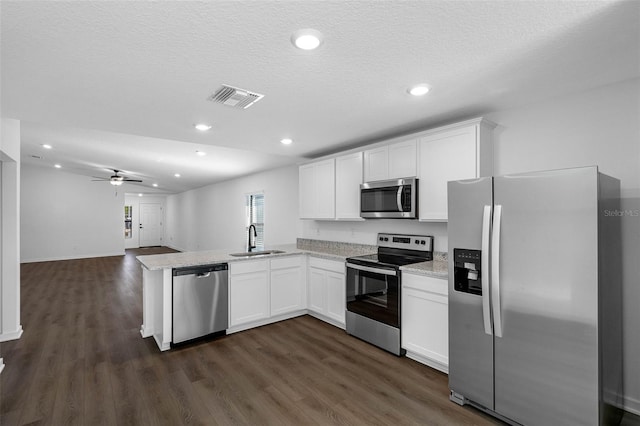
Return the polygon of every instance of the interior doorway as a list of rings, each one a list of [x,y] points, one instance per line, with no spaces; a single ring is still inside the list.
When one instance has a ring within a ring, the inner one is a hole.
[[[125,249],[145,247],[160,246],[164,245],[164,215],[165,197],[161,196],[145,196],[141,197],[137,194],[126,194],[122,212],[123,224],[123,236],[125,244]]]
[[[139,247],[160,246],[163,244],[163,209],[161,203],[140,203],[139,241]]]

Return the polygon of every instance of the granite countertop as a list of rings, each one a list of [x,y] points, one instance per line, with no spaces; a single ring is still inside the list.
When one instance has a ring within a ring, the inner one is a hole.
[[[268,259],[303,254],[308,254],[325,259],[343,261],[348,257],[371,253],[375,253],[375,246],[368,246],[345,243],[328,243],[316,245],[309,244],[297,244],[276,245],[265,248],[265,251],[272,250],[280,250],[284,253],[269,254],[257,256],[236,257],[229,254],[236,251],[227,250],[195,251],[137,256],[136,258],[147,270],[155,270],[203,265],[221,263],[229,263],[254,259],[256,260],[268,258]],[[304,248],[299,248],[300,245]]]
[[[440,260],[436,259],[436,260],[429,261],[403,266],[400,268],[403,272],[433,277],[435,278],[448,279],[448,262],[445,260]]]
[[[377,252],[377,246],[339,242],[299,239],[296,244],[277,245],[266,247],[264,251],[275,250],[283,251],[280,253],[268,254],[257,256],[245,256],[241,257],[231,256],[232,250],[219,250],[197,251],[137,256],[137,260],[148,270],[159,270],[222,263],[229,263],[250,260],[269,259],[304,254],[308,254],[312,256],[332,260],[343,261],[349,257],[358,256]],[[445,258],[436,253],[435,260],[402,266],[401,270],[405,272],[438,278],[447,279],[448,275],[448,264]]]

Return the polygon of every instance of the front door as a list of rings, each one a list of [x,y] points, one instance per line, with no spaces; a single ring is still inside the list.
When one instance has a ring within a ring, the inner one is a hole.
[[[163,217],[161,204],[157,203],[140,203],[140,210],[139,235],[139,247],[158,246],[162,245],[163,229]]]

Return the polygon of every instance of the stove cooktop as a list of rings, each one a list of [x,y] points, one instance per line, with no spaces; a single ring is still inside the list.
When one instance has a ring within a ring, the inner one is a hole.
[[[396,255],[386,254],[376,253],[378,254],[373,254],[354,257],[347,259],[350,260],[357,260],[369,263],[380,265],[394,266],[395,267],[404,266],[409,264],[418,263],[426,261],[431,260],[430,258],[409,256],[401,255]]]

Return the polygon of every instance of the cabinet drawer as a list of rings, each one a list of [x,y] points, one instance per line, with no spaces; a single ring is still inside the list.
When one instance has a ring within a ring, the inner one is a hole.
[[[265,259],[264,260],[252,261],[247,261],[233,262],[229,263],[229,273],[232,275],[247,273],[263,271],[267,271],[269,267],[269,260]]]
[[[331,271],[344,274],[345,272],[345,263],[340,261],[335,261],[326,259],[318,258],[312,256],[309,260],[309,266],[315,268]]]
[[[302,256],[288,256],[284,257],[278,258],[270,260],[271,270],[298,267],[302,265]]]
[[[444,296],[448,296],[448,280],[444,279],[425,276],[412,274],[407,274],[403,273],[402,278],[402,287],[439,294]]]

